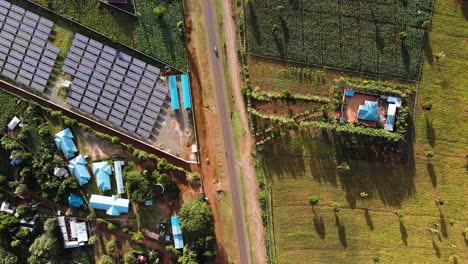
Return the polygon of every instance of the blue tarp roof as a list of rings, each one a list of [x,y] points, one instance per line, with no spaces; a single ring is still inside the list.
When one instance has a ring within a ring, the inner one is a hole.
[[[187,74],[182,74],[181,76],[182,90],[183,96],[183,100],[184,108],[186,109],[190,109],[191,107],[190,87],[189,83],[189,79]]]
[[[177,249],[182,249],[184,246],[182,234],[179,223],[179,217],[177,216],[172,216],[171,219],[172,232],[174,239],[174,247]]]
[[[363,105],[360,105],[358,109],[358,119],[360,119],[370,121],[378,121],[379,119],[378,110],[378,106],[377,102],[372,101],[368,101],[366,100]]]
[[[176,80],[176,76],[172,75],[174,76],[169,76],[170,93],[171,99],[172,110],[179,110],[180,107],[179,104],[178,92]]]
[[[64,155],[67,159],[73,158],[78,151],[73,141],[73,135],[70,130],[71,129],[67,128],[55,134],[55,142],[57,146],[61,149]]]
[[[90,199],[89,204],[91,208],[105,210],[108,215],[116,216],[121,214],[122,213],[128,213],[129,201],[128,199],[119,198],[117,195],[109,196],[96,195],[92,194]]]
[[[81,197],[77,195],[73,194],[68,197],[69,207],[80,208],[83,203],[83,201]]]
[[[345,90],[345,96],[350,96],[351,97],[355,95],[355,91],[353,90]]]
[[[90,180],[91,176],[86,166],[87,162],[86,161],[82,155],[80,155],[69,161],[69,165],[68,166],[70,171],[77,179],[80,186],[84,185],[85,184]]]
[[[102,191],[111,190],[110,175],[112,171],[107,161],[103,161],[101,162],[96,162],[92,164],[93,173],[96,175],[96,183],[98,187],[102,189]]]

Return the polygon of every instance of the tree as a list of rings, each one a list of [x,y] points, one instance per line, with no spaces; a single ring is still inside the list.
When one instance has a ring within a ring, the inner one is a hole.
[[[71,207],[67,209],[65,213],[65,215],[69,217],[73,215],[73,210]]]
[[[22,240],[28,238],[30,233],[29,229],[22,229],[18,231],[15,236],[17,238],[15,239]]]
[[[182,256],[178,258],[178,262],[182,264],[195,264],[199,263],[197,259],[197,253],[191,250],[187,247],[184,247],[183,250],[183,254]]]
[[[36,238],[29,248],[30,256],[27,261],[31,264],[54,263],[59,263],[58,259],[60,251],[60,247],[57,239],[52,235],[45,233]]]
[[[0,247],[0,264],[16,264],[18,261],[17,257],[13,254]]]
[[[275,32],[280,29],[280,26],[277,24],[273,24],[272,29],[273,32]]]
[[[428,159],[428,160],[434,157],[434,152],[432,151],[428,151],[427,153],[426,151],[426,156]]]
[[[9,233],[11,234],[15,232],[18,226],[18,219],[17,219],[12,215],[7,214],[5,213],[1,213],[0,216],[0,233]]]
[[[399,35],[401,40],[403,40],[407,39],[408,35],[408,32],[404,31],[401,31]]]
[[[89,238],[88,243],[92,245],[98,241],[99,239],[99,237],[95,234],[93,235]]]
[[[132,264],[136,263],[135,251],[133,250],[129,250],[131,251],[126,252],[124,256],[124,263],[127,264]]]
[[[107,254],[111,255],[114,251],[116,246],[116,242],[115,240],[111,240],[106,244],[105,248],[106,254]]]
[[[277,11],[280,12],[284,10],[286,8],[284,6],[280,5],[276,7]]]
[[[157,17],[158,19],[162,18],[165,12],[166,12],[166,7],[162,4],[157,5],[153,10],[153,12]]]
[[[155,170],[152,174],[155,183],[159,183],[165,186],[165,191],[169,197],[171,199],[175,199],[179,197],[180,191],[175,181],[172,180],[167,174],[159,172],[161,171],[159,170]]]
[[[343,174],[346,173],[348,173],[350,170],[351,169],[348,163],[344,161],[339,165],[337,167],[338,171]]]
[[[126,177],[127,179],[127,191],[131,200],[139,203],[143,203],[147,200],[152,199],[154,195],[149,181],[138,171],[132,171],[127,173]]]
[[[113,264],[114,262],[112,258],[110,256],[106,255],[102,255],[100,259],[99,260],[99,264]]]
[[[145,239],[145,238],[142,232],[138,231],[136,232],[134,232],[132,238],[132,240],[136,242],[140,242]]]
[[[335,212],[339,212],[341,209],[341,205],[337,202],[333,202],[332,206],[334,211]]]
[[[10,243],[10,246],[13,248],[17,248],[21,246],[21,241],[16,239],[14,240]]]
[[[21,197],[27,192],[29,191],[26,185],[21,183],[19,184],[18,185],[15,190],[15,194]]]
[[[57,218],[49,218],[45,221],[44,226],[44,232],[47,234],[52,236],[55,235],[55,234],[58,229],[58,222]]]
[[[30,213],[30,209],[25,205],[21,205],[16,208],[16,211],[21,218],[23,218]]]
[[[316,205],[318,203],[319,199],[317,196],[310,196],[308,199],[309,203],[312,205]]]

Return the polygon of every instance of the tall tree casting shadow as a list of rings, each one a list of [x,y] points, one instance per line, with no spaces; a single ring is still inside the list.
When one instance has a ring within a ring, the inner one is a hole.
[[[344,224],[342,223],[341,222],[337,213],[335,213],[335,225],[337,226],[339,238],[341,243],[344,248],[347,248],[348,245],[347,242],[346,232]]]
[[[432,67],[433,63],[434,57],[433,55],[433,52],[431,44],[429,40],[430,40],[429,33],[430,32],[426,31],[424,33],[424,53],[426,58],[428,62]]]
[[[447,224],[445,217],[439,205],[439,215],[440,219],[439,220],[440,224],[440,228],[442,235],[446,238],[448,237],[448,233]]]
[[[426,134],[428,142],[431,147],[434,147],[436,139],[436,136],[435,131],[433,127],[433,123],[432,119],[427,116],[427,113],[425,116],[426,130]]]
[[[428,162],[427,165],[427,170],[431,180],[431,182],[433,186],[433,187],[437,187],[437,177],[434,169],[434,165],[432,163]]]

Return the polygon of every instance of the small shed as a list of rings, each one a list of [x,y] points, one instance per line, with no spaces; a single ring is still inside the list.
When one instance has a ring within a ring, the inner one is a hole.
[[[182,249],[184,246],[183,238],[181,229],[179,223],[179,216],[172,216],[171,219],[172,232],[174,239],[174,247],[177,249]]]
[[[7,126],[8,128],[8,130],[14,130],[21,122],[19,118],[15,116],[11,119],[11,120]]]

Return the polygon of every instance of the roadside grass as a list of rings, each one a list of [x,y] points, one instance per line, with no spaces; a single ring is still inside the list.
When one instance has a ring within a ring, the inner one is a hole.
[[[461,6],[457,1],[436,1],[432,29],[429,33],[429,42],[424,50],[426,56],[419,88],[414,127],[414,152],[410,154],[413,161],[409,167],[360,161],[347,161],[351,168],[349,175],[341,175],[335,167],[343,161],[337,159],[335,146],[325,143],[319,136],[314,140],[305,140],[298,134],[292,134],[290,138],[279,139],[266,147],[261,153],[263,167],[271,188],[271,210],[275,252],[278,263],[372,263],[372,256],[379,256],[382,263],[444,263],[456,256],[459,264],[467,260],[466,241],[461,232],[468,226],[466,186],[468,139],[465,134],[468,129],[468,114],[466,102],[468,98],[466,71],[468,67],[468,28],[463,26],[466,22],[467,5]],[[312,195],[318,195],[319,204],[313,207],[306,200]],[[422,103],[429,101],[434,105],[431,111],[422,110]],[[334,201],[342,205],[341,212],[335,213],[331,206]],[[447,56],[437,61],[434,56],[443,50]],[[435,201],[439,197],[445,200],[445,204],[437,208]],[[425,153],[431,149],[435,157],[428,161]],[[400,221],[395,213],[400,210],[405,214]],[[370,195],[364,201],[360,196],[361,191]],[[430,233],[431,227],[438,233]]]

